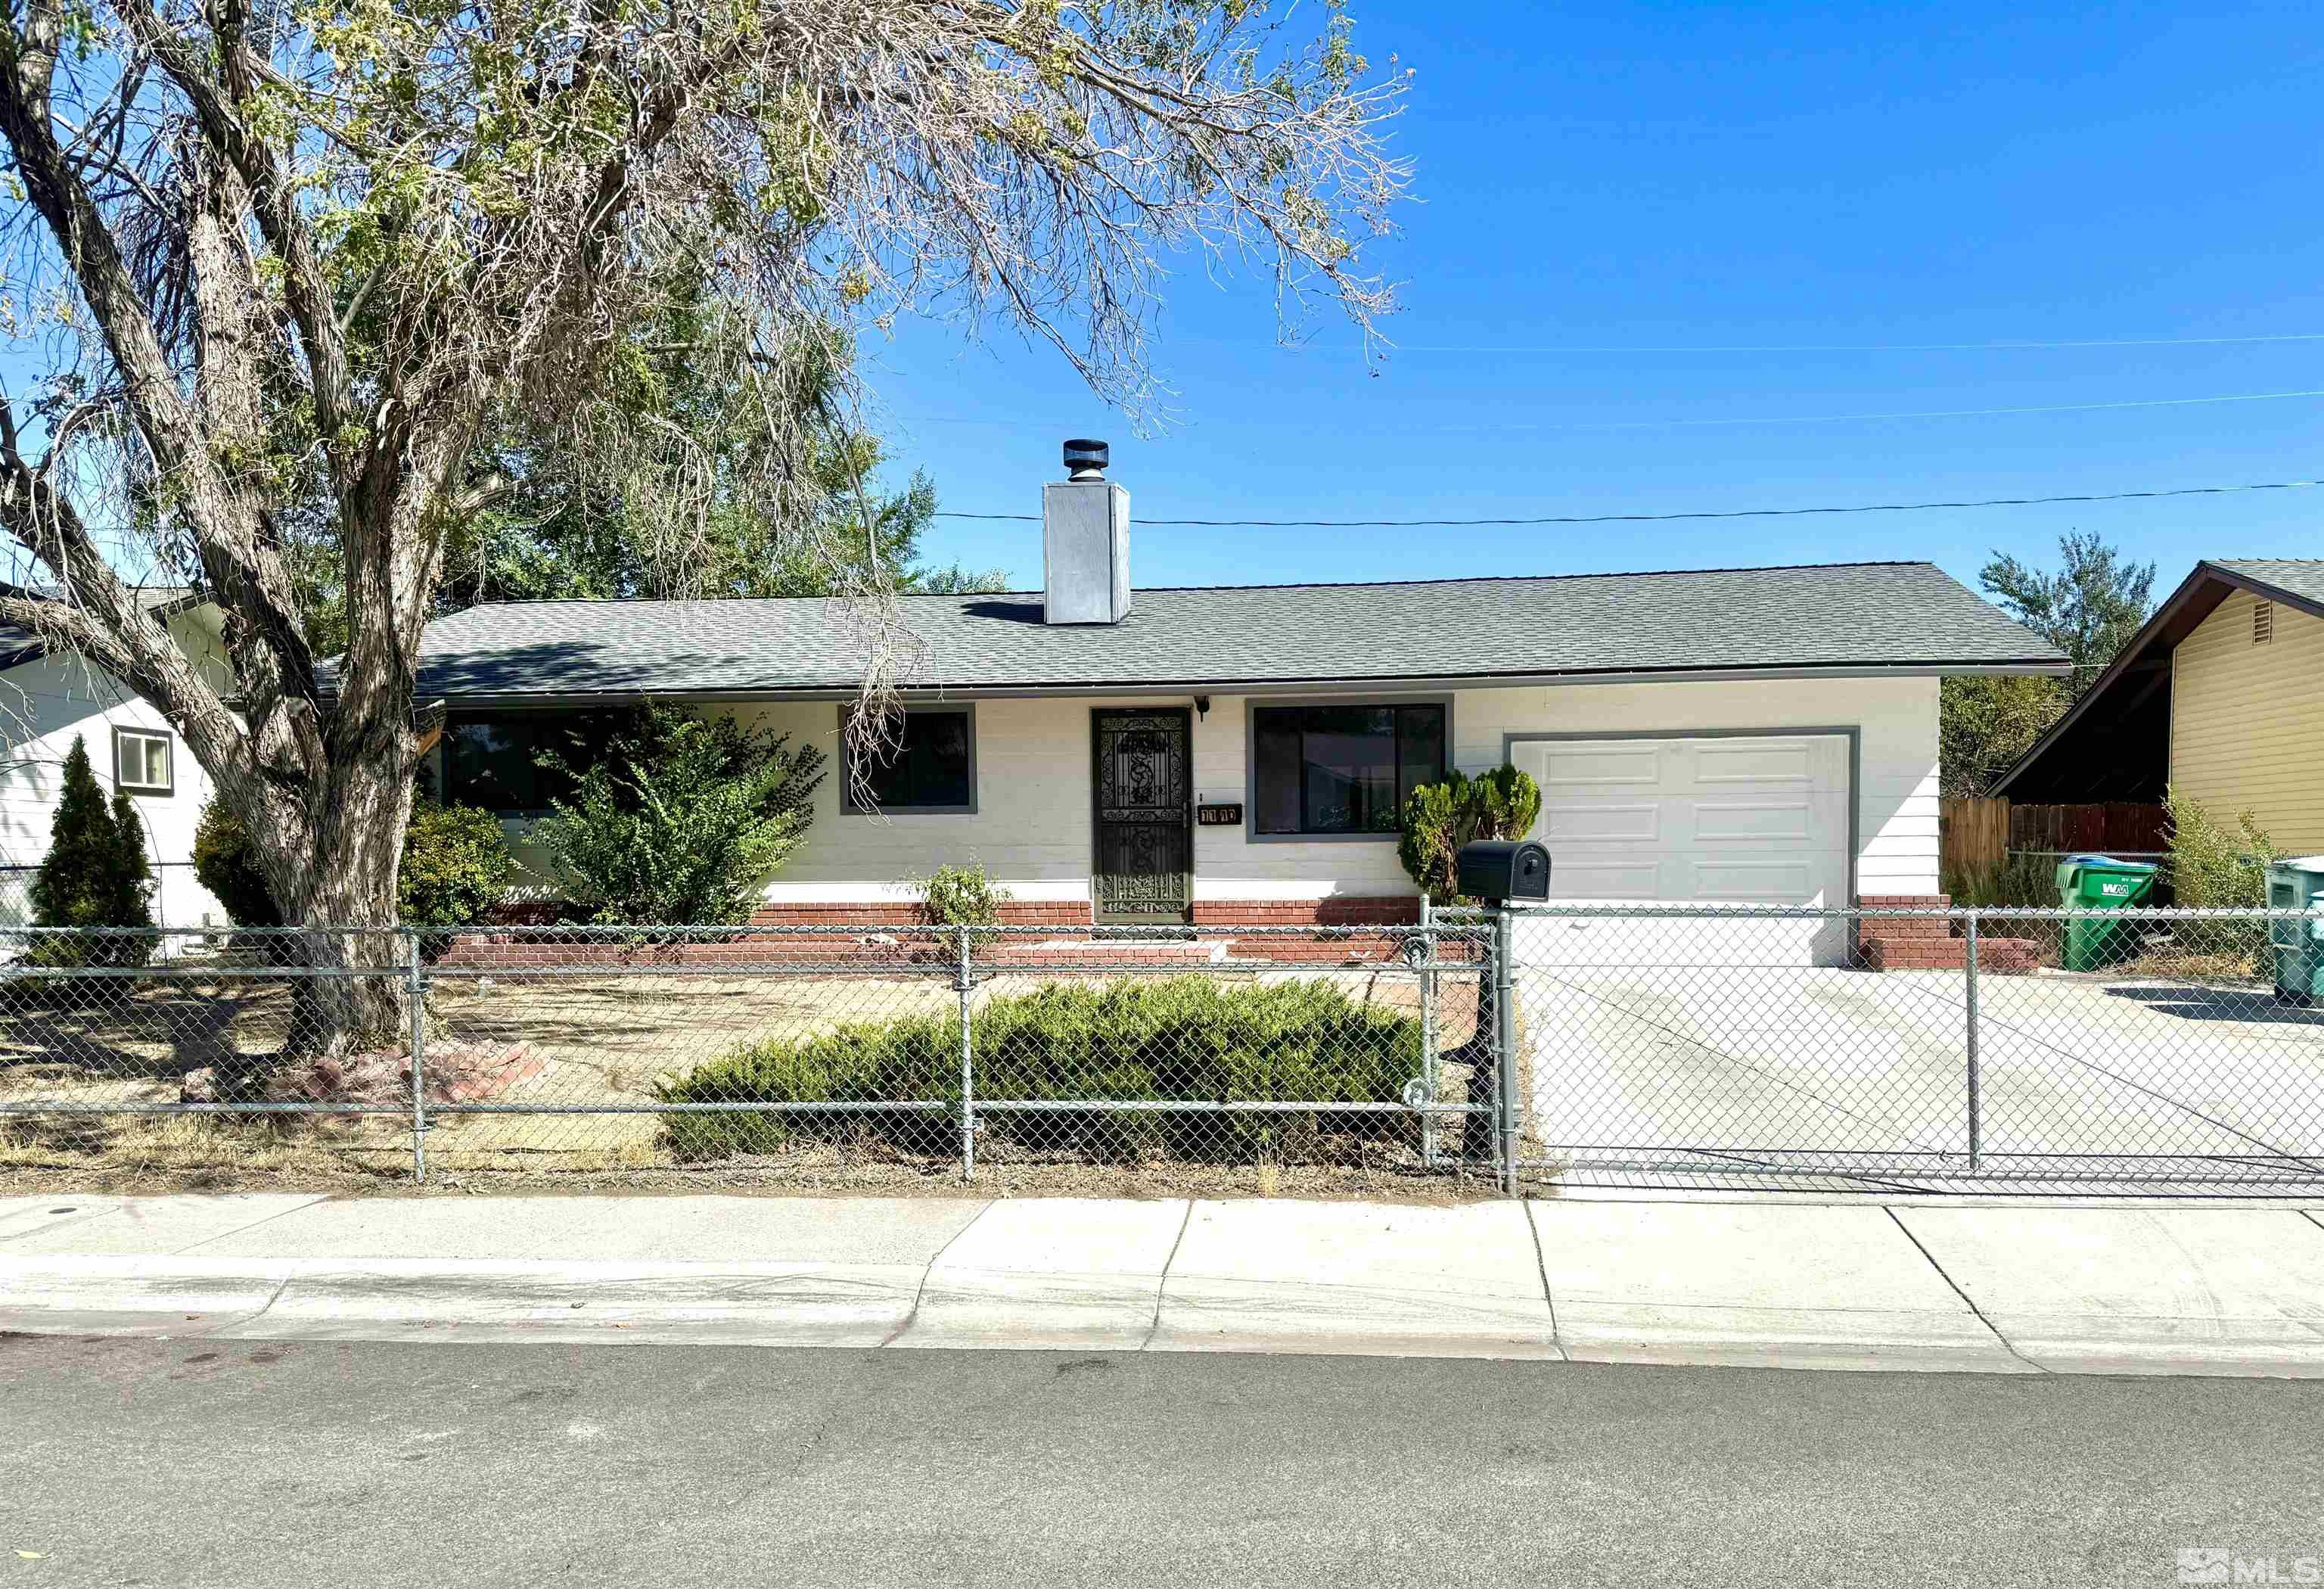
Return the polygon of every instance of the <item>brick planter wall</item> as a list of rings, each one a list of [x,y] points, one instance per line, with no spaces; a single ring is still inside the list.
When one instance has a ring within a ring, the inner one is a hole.
[[[1222,944],[1228,957],[1325,965],[1372,963],[1395,956],[1399,945],[1392,935],[1236,937],[1236,927],[1373,927],[1417,922],[1417,898],[1382,897],[1295,901],[1200,901],[1194,911],[1198,940],[1089,938],[1091,907],[1086,901],[1012,902],[1001,909],[1001,923],[1014,928],[1074,929],[1050,940],[1027,932],[978,943],[975,958],[983,965],[1102,964],[1166,970],[1210,965]],[[950,963],[955,952],[949,942],[916,930],[927,925],[916,903],[774,905],[755,910],[752,925],[830,929],[826,932],[661,945],[561,941],[554,934],[528,935],[484,930],[456,934],[438,964],[447,969],[469,970],[685,965],[714,975],[719,968],[826,964],[866,970]]]

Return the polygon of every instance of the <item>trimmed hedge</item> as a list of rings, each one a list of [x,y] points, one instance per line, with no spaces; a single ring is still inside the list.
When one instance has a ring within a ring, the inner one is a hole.
[[[1419,1068],[1422,1030],[1416,1018],[1359,1003],[1322,981],[1225,986],[1194,975],[1141,983],[1057,984],[976,1007],[972,1023],[977,1096],[1027,1101],[1395,1103]],[[846,1025],[818,1037],[743,1045],[657,1091],[663,1102],[941,1102],[951,1111],[682,1114],[665,1117],[665,1142],[682,1162],[777,1151],[796,1141],[879,1138],[907,1152],[948,1152],[956,1147],[962,1038],[954,1013]],[[1378,1137],[1406,1128],[1400,1116],[1157,1111],[1112,1113],[1065,1110],[980,1115],[987,1138],[1107,1158],[1156,1156],[1243,1161],[1310,1151],[1323,1134]]]

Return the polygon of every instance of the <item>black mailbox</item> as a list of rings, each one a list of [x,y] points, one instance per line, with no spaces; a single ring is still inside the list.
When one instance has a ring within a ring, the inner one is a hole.
[[[1457,889],[1462,895],[1490,901],[1547,899],[1551,874],[1551,857],[1545,846],[1536,842],[1479,841],[1463,845],[1457,857]]]

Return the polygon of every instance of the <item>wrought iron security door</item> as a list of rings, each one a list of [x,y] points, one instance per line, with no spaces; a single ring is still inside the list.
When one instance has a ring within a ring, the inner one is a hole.
[[[1095,919],[1102,923],[1169,923],[1190,919],[1192,887],[1192,820],[1189,713],[1182,708],[1097,711],[1093,714]]]

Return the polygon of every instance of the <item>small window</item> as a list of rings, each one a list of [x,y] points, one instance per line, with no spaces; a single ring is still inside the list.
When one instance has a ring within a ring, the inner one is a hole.
[[[2253,642],[2255,645],[2269,643],[2273,637],[2273,602],[2262,600],[2255,603],[2253,614]]]
[[[133,793],[152,796],[173,795],[173,736],[167,731],[118,728],[113,730],[115,787]]]
[[[1415,787],[1443,780],[1445,762],[1445,707],[1438,703],[1406,705],[1350,706],[1331,705],[1257,708],[1253,714],[1255,831],[1262,835],[1395,835],[1398,829],[1400,807]]]
[[[913,708],[906,712],[897,743],[885,759],[874,758],[858,767],[850,753],[849,775],[842,781],[843,808],[852,812],[974,813],[976,807],[973,717],[968,707]],[[859,800],[859,783],[869,788],[871,805]]]

